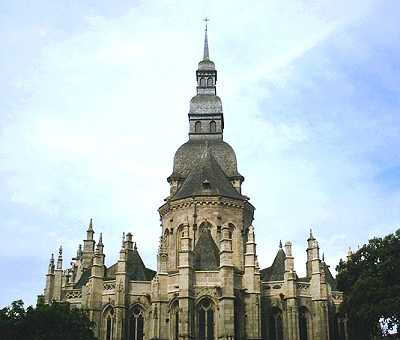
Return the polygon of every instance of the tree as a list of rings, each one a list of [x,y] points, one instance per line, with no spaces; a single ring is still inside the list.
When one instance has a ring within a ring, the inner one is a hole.
[[[28,307],[25,311],[23,302],[20,300],[13,302],[10,307],[6,307],[0,310],[0,339],[15,340],[77,340],[96,340],[93,333],[94,323],[90,321],[85,312],[77,309],[70,309],[69,305],[56,303],[49,305],[40,305],[36,308]]]
[[[363,340],[376,336],[386,335],[391,330],[400,329],[400,230],[383,238],[373,238],[356,252],[349,256],[347,263],[341,260],[337,268],[338,274],[337,278],[338,288],[344,292],[344,299],[341,312],[346,314],[349,320],[349,331],[350,339]]]

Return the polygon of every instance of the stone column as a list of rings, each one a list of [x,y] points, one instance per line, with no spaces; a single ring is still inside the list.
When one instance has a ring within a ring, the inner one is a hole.
[[[322,267],[319,252],[319,246],[317,241],[311,234],[309,241],[310,262],[311,272],[310,289],[312,301],[313,315],[312,321],[313,329],[313,339],[324,340],[329,340],[329,324],[328,319],[327,296],[327,286],[325,280],[325,273]]]
[[[292,254],[292,244],[289,240],[285,245],[285,254],[286,252],[285,264],[284,283],[286,287],[286,295],[285,297],[287,309],[286,307],[287,321],[286,327],[288,338],[288,340],[298,340],[299,338],[298,308],[296,299],[297,293],[296,273],[294,269],[294,258]]]
[[[62,291],[64,275],[63,274],[63,263],[62,252],[62,248],[60,245],[59,252],[59,256],[58,256],[56,268],[54,272],[54,278],[53,295],[53,299],[59,303],[62,299]]]
[[[125,241],[125,236],[123,233],[123,240],[122,247],[120,251],[120,256],[117,265],[117,270],[115,274],[116,278],[115,295],[115,320],[113,336],[113,340],[124,340],[125,338],[126,307],[126,295],[129,288],[128,286],[127,271],[127,261],[128,249],[125,247],[130,244]]]
[[[177,235],[177,237],[181,237],[181,249],[179,252],[179,267],[178,265],[179,274],[179,339],[186,340],[194,339],[194,322],[193,289],[193,281],[194,277],[193,272],[193,263],[192,241],[189,235],[189,225],[184,225],[181,236]]]
[[[257,262],[256,247],[254,229],[252,225],[248,229],[248,237],[246,245],[245,262],[244,282],[243,286],[246,290],[245,306],[246,312],[245,318],[246,328],[246,337],[250,340],[261,339],[260,310],[260,279]]]
[[[221,228],[220,251],[220,269],[219,273],[220,279],[219,295],[220,293],[219,310],[215,315],[219,319],[218,328],[218,339],[234,339],[235,334],[234,323],[235,318],[234,303],[235,296],[234,295],[234,284],[232,256],[232,240],[230,234],[229,226],[224,226]]]
[[[95,322],[95,332],[96,336],[100,339],[100,330],[102,306],[102,297],[104,281],[105,270],[104,269],[104,264],[105,256],[103,252],[102,234],[100,234],[99,241],[97,245],[93,261],[93,265],[91,269],[91,276],[89,280],[91,288],[88,301],[88,308],[91,320]]]

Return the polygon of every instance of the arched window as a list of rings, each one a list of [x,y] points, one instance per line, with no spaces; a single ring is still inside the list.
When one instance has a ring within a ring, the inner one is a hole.
[[[202,87],[206,87],[206,78],[201,78],[200,81],[200,86]]]
[[[129,335],[128,339],[131,340],[143,340],[144,336],[144,312],[143,308],[139,305],[134,305],[132,309],[131,307],[130,313],[129,324]]]
[[[201,300],[198,306],[198,313],[197,317],[198,321],[198,340],[214,340],[214,311],[212,302],[207,298]]]
[[[211,133],[215,133],[216,131],[216,123],[215,121],[211,121],[210,124],[210,131]]]
[[[274,340],[283,340],[283,333],[282,314],[279,308],[273,308],[271,314],[269,318],[269,339]]]
[[[213,86],[213,80],[211,77],[207,79],[207,86]]]
[[[113,307],[109,306],[104,310],[103,315],[103,324],[104,322],[103,331],[103,339],[106,340],[112,340],[113,336],[114,328],[113,330],[114,322],[114,312]]]
[[[171,339],[174,340],[179,340],[179,321],[180,323],[179,316],[179,303],[177,299],[172,305],[170,313],[171,327],[171,335],[172,335]]]
[[[335,314],[334,323],[334,339],[340,340],[344,340],[345,338],[345,318],[343,317],[339,314]]]
[[[304,307],[300,307],[299,312],[299,326],[300,340],[308,340],[309,338],[309,324],[310,316],[308,310]]]
[[[235,297],[234,304],[234,324],[235,330],[234,328],[235,335],[235,339],[241,339],[243,338],[244,328],[244,322],[245,322],[243,317],[244,313],[244,305],[243,301],[242,296],[238,295]]]
[[[201,131],[201,123],[200,121],[196,121],[195,124],[195,131],[196,133],[200,133]]]

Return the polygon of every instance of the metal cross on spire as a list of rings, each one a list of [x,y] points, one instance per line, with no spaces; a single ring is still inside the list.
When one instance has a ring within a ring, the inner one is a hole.
[[[205,23],[205,34],[204,49],[203,60],[208,60],[209,58],[208,38],[207,31],[207,25],[209,20],[206,16],[203,20]]]
[[[207,25],[210,20],[208,17],[206,17],[202,20],[205,22],[206,27],[205,28],[207,32]]]

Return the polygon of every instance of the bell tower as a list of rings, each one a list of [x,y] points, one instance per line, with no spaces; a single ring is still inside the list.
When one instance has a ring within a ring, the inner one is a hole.
[[[210,60],[208,40],[208,30],[206,25],[205,30],[203,57],[196,72],[196,95],[190,100],[189,119],[189,139],[175,153],[173,171],[168,178],[171,187],[170,194],[159,209],[161,225],[161,234],[158,261],[158,269],[156,289],[153,293],[154,309],[160,311],[160,315],[168,315],[168,321],[160,320],[154,335],[153,339],[224,339],[228,340],[248,338],[260,340],[260,280],[256,249],[254,229],[252,225],[254,209],[247,196],[242,195],[241,188],[244,177],[238,172],[236,156],[232,147],[223,140],[224,119],[221,100],[216,94],[217,73],[214,62]]]
[[[196,74],[197,86],[196,88],[197,94],[191,101],[189,115],[189,122],[190,126],[189,137],[190,140],[199,140],[203,139],[214,140],[222,140],[224,125],[222,107],[222,103],[220,99],[216,94],[217,71],[216,71],[214,62],[210,60],[209,56],[208,37],[207,26],[206,24],[205,33],[203,59],[199,62]]]

